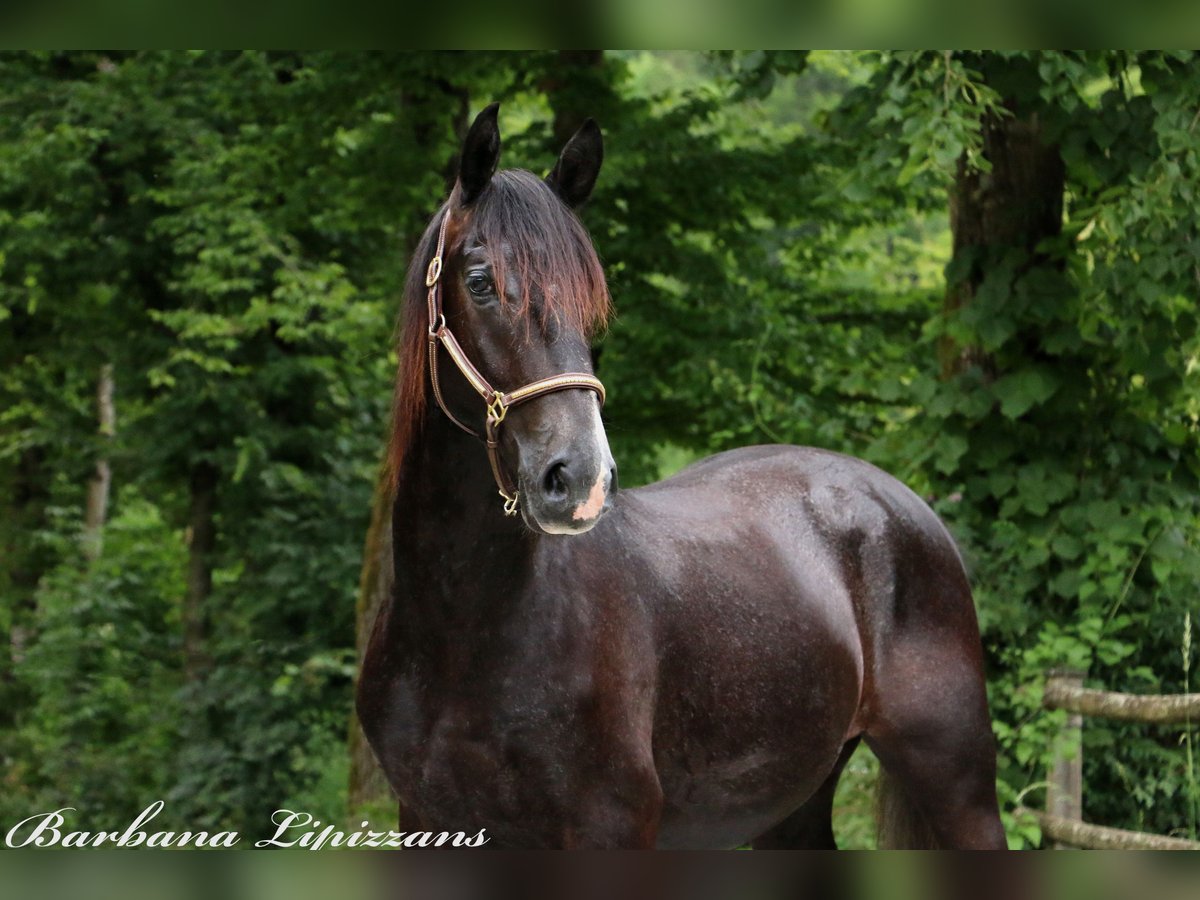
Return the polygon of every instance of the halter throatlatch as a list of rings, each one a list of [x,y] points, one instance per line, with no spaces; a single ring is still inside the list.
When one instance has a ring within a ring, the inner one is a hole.
[[[447,325],[442,311],[440,283],[449,213],[448,206],[440,223],[435,253],[428,267],[426,277],[428,312],[428,351],[430,378],[434,397],[442,412],[461,430],[484,440],[493,475],[504,503],[505,515],[515,516],[519,506],[519,492],[504,469],[500,457],[500,428],[510,408],[554,392],[573,389],[593,390],[603,406],[606,391],[598,379],[588,374],[570,372],[535,381],[507,393],[494,389],[482,374],[471,362]],[[471,386],[481,396],[486,408],[484,435],[459,420],[449,409],[442,396],[438,375],[437,351],[439,344],[444,347],[452,360]]]

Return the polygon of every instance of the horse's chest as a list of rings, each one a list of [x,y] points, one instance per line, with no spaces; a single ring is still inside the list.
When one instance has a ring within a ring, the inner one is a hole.
[[[463,821],[472,821],[489,810],[502,814],[515,811],[518,800],[515,782],[505,770],[505,735],[499,734],[468,704],[452,703],[435,713],[423,735],[411,745],[408,768],[411,774],[409,789],[414,807],[426,816],[438,818],[463,817]]]
[[[519,706],[488,695],[472,696],[459,693],[420,696],[408,691],[410,711],[400,719],[406,724],[395,732],[394,755],[397,789],[404,804],[415,812],[424,828],[456,830],[478,821],[499,828],[501,824],[541,818],[546,806],[569,791],[553,774],[561,771],[565,747],[560,739],[562,722],[544,709]]]

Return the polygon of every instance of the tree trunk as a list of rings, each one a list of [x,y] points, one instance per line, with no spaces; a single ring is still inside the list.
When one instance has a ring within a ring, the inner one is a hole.
[[[187,579],[182,613],[184,672],[186,682],[190,684],[202,679],[211,664],[206,645],[207,623],[207,604],[212,586],[212,570],[216,533],[214,516],[218,477],[216,468],[207,463],[198,463],[192,469],[190,477],[190,499]]]
[[[386,474],[381,470],[373,497],[371,524],[366,537],[356,612],[356,672],[360,669],[373,624],[380,609],[391,593],[394,577],[392,554],[391,516],[393,499]],[[386,804],[390,809],[394,804],[391,792],[381,768],[366,740],[356,715],[351,716],[349,743],[351,762],[349,790],[349,808],[351,819],[367,807]]]
[[[34,635],[36,618],[36,590],[42,576],[54,561],[45,544],[35,541],[33,536],[47,527],[47,508],[49,501],[48,473],[41,445],[25,448],[0,483],[0,596],[6,599],[8,607],[0,612],[0,637],[5,643],[0,649],[0,733],[15,728],[17,715],[22,711],[23,694],[15,681],[14,671],[24,660],[26,651]]]
[[[101,555],[103,540],[103,528],[106,521],[111,483],[111,469],[106,455],[102,453],[96,461],[94,474],[88,486],[83,541],[83,551],[86,561],[94,561]],[[115,433],[115,410],[113,398],[114,385],[113,368],[110,363],[100,367],[97,386],[97,412],[100,437],[110,442]]]
[[[611,73],[605,64],[604,50],[562,50],[556,52],[553,64],[538,84],[553,112],[552,146],[547,149],[553,160],[588,117],[592,118],[602,125],[611,109],[615,113],[617,98],[611,82]],[[603,345],[595,344],[590,351],[594,371],[599,372]]]
[[[436,78],[425,85],[424,91],[401,90],[401,107],[410,110],[412,128],[409,138],[414,146],[424,151],[430,151],[439,143],[441,131],[445,126],[445,109],[451,109],[453,117],[453,131],[460,143],[467,133],[470,98],[468,89],[444,79]],[[454,186],[458,171],[459,155],[457,145],[454,150],[442,163],[441,170],[447,195]],[[431,102],[427,96],[432,90],[441,95],[442,102]],[[417,239],[423,231],[426,222],[422,220],[415,223]]]
[[[1018,277],[1043,260],[1037,249],[1042,240],[1060,234],[1066,173],[1058,148],[1043,143],[1041,125],[1036,115],[1021,116],[1019,112],[1005,117],[989,117],[983,127],[983,155],[992,166],[988,173],[968,169],[965,158],[960,160],[956,180],[950,196],[950,215],[955,265],[960,267],[960,277],[948,285],[943,311],[948,317],[971,303],[989,270],[1002,254],[1015,249],[1023,252],[1027,260],[1013,272]],[[990,377],[995,375],[993,360],[979,347],[959,345],[946,336],[939,344],[939,362],[943,377],[949,377],[977,365]]]
[[[595,106],[604,105],[597,93],[598,81],[603,75],[604,53],[600,50],[563,50],[556,53],[555,67],[541,84],[553,111],[553,140],[556,153],[570,139],[587,117],[602,117],[602,111]]]

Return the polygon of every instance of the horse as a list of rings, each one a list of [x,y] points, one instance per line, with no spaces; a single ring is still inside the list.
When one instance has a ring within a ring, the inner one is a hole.
[[[389,463],[393,484],[393,592],[380,607],[361,666],[355,705],[364,733],[399,801],[401,823],[407,830],[485,832],[491,848],[833,848],[832,803],[840,772],[863,740],[882,766],[881,839],[891,847],[1005,848],[995,791],[995,746],[987,704],[981,643],[971,591],[956,545],[937,516],[907,486],[862,460],[820,449],[778,445],[749,447],[713,455],[660,482],[622,491],[600,413],[605,391],[593,372],[589,339],[610,313],[603,268],[576,211],[592,192],[604,157],[601,131],[590,119],[572,136],[546,178],[518,169],[499,170],[498,104],[480,112],[464,139],[455,185],[420,239],[405,283]]]

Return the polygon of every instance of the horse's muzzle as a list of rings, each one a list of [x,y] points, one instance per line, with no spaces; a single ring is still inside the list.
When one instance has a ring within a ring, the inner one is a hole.
[[[603,460],[600,466],[592,460],[559,458],[549,462],[535,484],[526,484],[522,492],[527,524],[536,529],[551,534],[579,534],[590,530],[610,507],[617,487],[616,467],[610,459]]]

